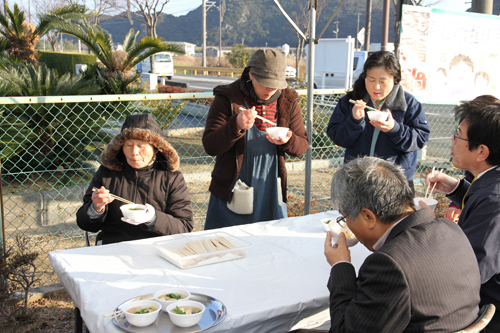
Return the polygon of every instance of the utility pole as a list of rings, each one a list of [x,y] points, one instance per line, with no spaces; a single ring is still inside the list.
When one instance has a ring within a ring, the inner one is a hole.
[[[338,21],[334,21],[334,23],[336,26],[336,30],[332,31],[336,34],[335,38],[338,38],[338,34],[339,30],[338,25],[340,22]]]
[[[206,67],[206,0],[203,0],[202,7],[202,41],[203,39],[202,46],[202,67]],[[205,75],[205,71],[203,74]]]
[[[219,67],[221,66],[222,46],[222,40],[221,36],[222,34],[221,30],[222,22],[225,11],[225,0],[219,0]]]
[[[364,49],[365,51],[369,51],[370,43],[371,25],[372,5],[372,0],[367,0],[366,3],[366,7],[365,28],[365,32]]]
[[[356,39],[356,48],[357,50],[359,46],[358,40],[358,36],[357,36],[359,32],[359,18],[361,14],[362,16],[362,13],[361,13],[357,12],[359,13],[354,14],[357,15],[357,24]]]
[[[387,46],[388,42],[389,19],[390,11],[390,0],[384,0],[383,3],[383,11],[382,24],[381,45],[381,51],[386,51],[388,50]]]

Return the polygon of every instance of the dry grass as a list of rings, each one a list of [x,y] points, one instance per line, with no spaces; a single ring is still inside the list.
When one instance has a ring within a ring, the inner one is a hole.
[[[202,66],[202,56],[198,57],[185,55],[182,55],[174,57],[174,65],[193,66]],[[225,57],[221,57],[219,66],[219,57],[207,57],[206,59],[207,63],[207,67],[214,67],[231,68],[235,68]]]
[[[29,318],[19,317],[15,323],[4,317],[0,316],[0,332],[5,333],[21,333],[25,332],[34,333],[61,333],[72,332],[74,323],[74,306],[68,294],[64,292],[56,295],[46,297],[29,303],[31,314]]]

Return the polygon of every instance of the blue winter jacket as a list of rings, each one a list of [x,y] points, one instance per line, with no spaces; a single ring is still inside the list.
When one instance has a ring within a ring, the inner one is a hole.
[[[380,131],[375,147],[374,156],[390,161],[404,168],[407,179],[413,180],[417,164],[417,152],[428,143],[430,131],[422,105],[410,94],[404,91],[398,83],[386,98],[382,110],[390,109],[396,124],[393,129],[386,133]],[[346,148],[345,153],[344,164],[355,158],[369,155],[374,128],[369,122],[367,115],[359,120],[353,119],[352,110],[354,105],[349,102],[350,94],[340,99],[330,119],[327,130],[327,134],[336,145]],[[363,99],[369,106],[374,107],[368,94]]]

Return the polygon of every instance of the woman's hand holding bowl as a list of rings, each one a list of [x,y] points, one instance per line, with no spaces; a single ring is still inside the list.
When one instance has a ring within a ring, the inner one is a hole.
[[[122,217],[122,221],[126,222],[130,224],[136,225],[148,222],[152,220],[155,216],[155,208],[151,205],[146,203],[145,205],[147,209],[146,210],[143,214],[139,214],[134,218],[130,218]]]
[[[272,135],[271,137],[266,131],[266,138],[272,143],[278,145],[282,145],[288,142],[290,139],[292,135],[292,131],[290,130],[289,129],[285,137],[281,137],[280,135],[279,139],[275,139]]]
[[[109,190],[105,189],[102,185],[101,188],[100,188],[93,192],[91,198],[95,208],[98,212],[103,211],[103,210],[106,205],[110,203],[114,200],[109,194]]]
[[[257,112],[253,106],[252,109],[249,109],[245,110],[241,107],[241,112],[238,114],[237,119],[237,125],[240,130],[246,130],[250,129],[253,125],[255,120],[255,116],[257,115]]]
[[[389,109],[386,110],[387,114],[387,119],[386,121],[378,120],[373,120],[369,122],[374,126],[374,127],[379,129],[383,132],[387,132],[393,129],[395,125],[395,121],[392,116],[392,114]]]

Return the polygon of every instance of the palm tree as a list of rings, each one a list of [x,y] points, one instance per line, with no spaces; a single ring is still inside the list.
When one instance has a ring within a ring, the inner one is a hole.
[[[36,64],[38,58],[36,50],[36,45],[39,39],[49,32],[52,28],[52,22],[41,15],[39,24],[36,26],[25,20],[25,12],[20,10],[17,4],[14,4],[14,12],[6,4],[5,9],[6,13],[0,12],[0,35],[3,41],[0,46],[8,52],[11,57],[19,58],[24,62],[32,62]],[[61,20],[66,20],[78,17],[84,17],[85,13],[85,7],[77,5],[69,5],[57,9],[49,14],[58,16]]]
[[[51,20],[58,31],[76,37],[87,46],[91,52],[95,54],[98,59],[105,68],[106,74],[113,78],[119,73],[126,74],[133,72],[136,65],[145,59],[159,52],[171,52],[180,54],[184,53],[179,45],[175,43],[165,43],[161,38],[145,37],[138,42],[136,41],[139,30],[136,34],[132,27],[123,39],[121,50],[114,50],[114,42],[109,32],[96,25],[91,25],[85,18],[75,19],[70,22],[53,15],[48,15],[44,18]]]

